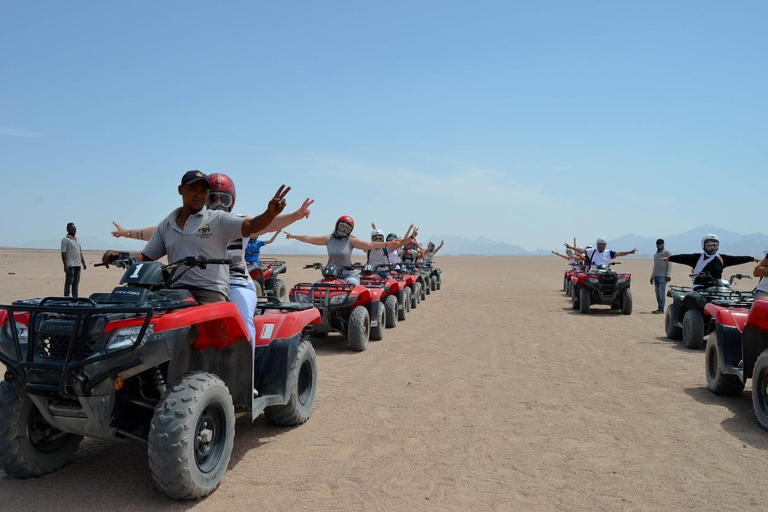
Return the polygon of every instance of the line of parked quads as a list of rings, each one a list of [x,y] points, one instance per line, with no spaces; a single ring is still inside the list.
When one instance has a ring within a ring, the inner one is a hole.
[[[311,339],[336,331],[346,336],[352,351],[365,351],[370,339],[379,340],[433,292],[441,289],[441,270],[431,265],[411,265],[391,270],[391,278],[380,278],[370,266],[354,265],[360,272],[361,285],[353,285],[339,279],[341,268],[316,263],[305,267],[323,270],[319,282],[297,284],[289,291],[280,276],[286,271],[285,261],[267,260],[251,274],[261,293],[253,321],[256,329],[255,349],[250,343],[245,322],[233,302],[199,305],[188,291],[172,287],[189,268],[230,263],[226,260],[190,258],[165,265],[159,262],[134,263],[125,252],[113,264],[126,270],[118,286],[109,293],[96,293],[87,298],[50,297],[15,301],[10,305],[0,305],[0,360],[7,370],[0,384],[0,468],[18,478],[38,477],[62,467],[77,450],[84,437],[112,440],[135,440],[147,444],[150,471],[159,488],[174,499],[196,499],[214,492],[226,472],[233,446],[236,417],[249,416],[254,421],[263,411],[268,422],[280,426],[297,426],[308,420],[316,400],[318,367]]]
[[[768,301],[754,301],[752,293],[733,289],[736,280],[752,277],[737,273],[728,280],[714,278],[707,271],[690,277],[699,277],[705,284],[693,291],[689,286],[670,286],[666,295],[672,300],[665,312],[665,334],[669,339],[682,341],[684,346],[691,349],[705,348],[705,370],[708,389],[718,395],[735,396],[742,393],[748,379],[752,379],[752,392],[753,409],[760,425],[768,431]],[[590,304],[610,304],[611,309],[620,309],[625,315],[632,312],[632,298],[630,289],[631,275],[617,273],[607,266],[587,272],[572,269],[564,273],[563,289],[571,298],[573,308],[589,314]]]

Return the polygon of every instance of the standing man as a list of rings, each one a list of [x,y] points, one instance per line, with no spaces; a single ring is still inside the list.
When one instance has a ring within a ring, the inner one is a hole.
[[[79,242],[76,238],[76,226],[71,222],[66,225],[67,235],[61,240],[61,252],[65,275],[64,297],[69,297],[71,288],[71,295],[78,298],[81,267],[82,266],[83,271],[86,267]]]
[[[654,255],[654,261],[650,283],[654,285],[658,309],[653,311],[654,314],[659,314],[664,312],[665,300],[665,293],[666,285],[671,279],[671,267],[667,259],[672,255],[669,251],[665,250],[663,238],[656,241],[657,252]]]

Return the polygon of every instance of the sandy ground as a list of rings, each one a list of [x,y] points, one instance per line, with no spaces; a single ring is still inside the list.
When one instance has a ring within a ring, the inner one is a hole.
[[[200,502],[175,503],[154,487],[149,473],[145,445],[88,441],[68,467],[42,478],[24,481],[0,475],[1,510],[272,510],[656,510],[768,510],[768,491],[764,483],[768,468],[768,434],[759,427],[752,412],[749,387],[737,398],[720,398],[707,391],[702,351],[690,351],[664,337],[663,316],[649,314],[655,307],[648,260],[625,261],[620,270],[634,273],[635,313],[626,317],[601,307],[588,316],[575,313],[561,290],[563,265],[557,258],[475,258],[439,257],[444,277],[443,290],[429,296],[409,317],[362,353],[351,353],[338,335],[315,343],[319,364],[319,392],[313,415],[305,425],[294,429],[273,428],[262,417],[254,423],[238,419],[232,462],[220,488]],[[56,251],[0,250],[0,303],[23,297],[60,294],[64,278]],[[112,288],[121,271],[89,268],[83,275],[81,295]],[[299,270],[314,257],[289,257],[288,284],[314,279],[318,272]],[[672,283],[684,284],[686,270],[678,266]],[[96,253],[88,253],[85,261],[96,262]],[[734,269],[750,273],[751,264]]]

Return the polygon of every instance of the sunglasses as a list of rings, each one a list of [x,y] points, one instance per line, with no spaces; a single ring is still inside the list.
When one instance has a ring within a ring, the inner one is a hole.
[[[220,192],[212,192],[208,194],[208,204],[215,204],[219,203],[226,207],[230,207],[233,202],[233,198],[231,194]]]
[[[373,238],[372,236],[372,241],[378,242],[382,242],[384,241],[384,237],[382,236],[374,236]]]

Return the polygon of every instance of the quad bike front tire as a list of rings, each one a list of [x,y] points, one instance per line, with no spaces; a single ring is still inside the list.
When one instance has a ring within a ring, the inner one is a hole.
[[[704,322],[702,314],[698,310],[691,309],[685,312],[683,319],[682,336],[684,347],[691,349],[701,349],[704,344]]]
[[[386,328],[393,328],[397,326],[399,315],[398,309],[399,305],[396,295],[391,295],[386,298],[384,303],[385,315],[385,324]]]
[[[567,279],[565,276],[563,279],[563,291],[566,292],[567,292]]]
[[[83,438],[82,436],[64,432],[48,424],[33,402],[17,382],[1,381],[0,386],[0,467],[8,474],[18,478],[35,478],[54,471],[64,466],[70,458],[77,450]]]
[[[274,285],[273,291],[273,295],[281,302],[288,302],[288,288],[285,282],[280,279],[276,279]]]
[[[441,274],[437,276],[437,283],[436,288],[438,291],[441,290],[441,285],[442,279]]]
[[[632,313],[633,305],[633,299],[631,289],[625,288],[622,293],[621,313],[624,315],[629,315]]]
[[[417,308],[420,301],[420,296],[421,292],[420,289],[420,285],[417,281],[412,285],[411,296],[411,308],[413,309]]]
[[[371,331],[369,311],[363,306],[356,306],[352,312],[349,319],[347,335],[350,349],[357,351],[363,351],[367,349]]]
[[[674,325],[674,321],[679,315],[679,305],[672,303],[667,309],[665,313],[665,333],[667,337],[672,340],[682,340],[682,328]]]
[[[590,290],[586,287],[582,287],[580,290],[579,304],[580,312],[583,314],[589,314],[590,312],[591,301]]]
[[[752,399],[754,412],[757,419],[762,428],[768,430],[768,350],[764,350],[757,358],[753,367],[752,380]]]
[[[571,290],[571,305],[573,310],[579,309],[580,305],[579,304],[580,288],[577,284],[577,286],[573,286]]]
[[[380,303],[378,310],[378,317],[375,327],[371,321],[370,334],[370,339],[374,341],[379,341],[383,340],[386,326],[386,314],[385,307],[384,303]]]
[[[405,288],[404,293],[404,301],[403,299],[402,309],[398,309],[398,321],[404,321],[407,319],[407,315],[410,309],[411,299],[410,294],[410,290],[407,288]],[[400,304],[397,305],[400,306]]]
[[[155,412],[151,421],[148,439],[148,450],[150,471],[158,487],[173,499],[198,499],[208,495],[217,488],[227,469],[233,447],[235,419],[232,399],[226,384],[218,376],[204,372],[192,372],[181,377],[169,390],[155,408]]]
[[[265,408],[265,418],[276,426],[297,426],[307,422],[312,412],[317,392],[317,378],[318,374],[316,354],[310,342],[303,338],[298,348],[296,357],[288,374],[292,376],[292,380],[287,387],[290,391],[290,398],[285,405],[270,406]]]
[[[717,333],[713,332],[709,337],[705,351],[705,369],[708,389],[713,393],[718,395],[733,396],[740,394],[744,390],[745,384],[737,375],[723,373],[720,364],[718,353]],[[753,389],[756,384],[753,380]]]

